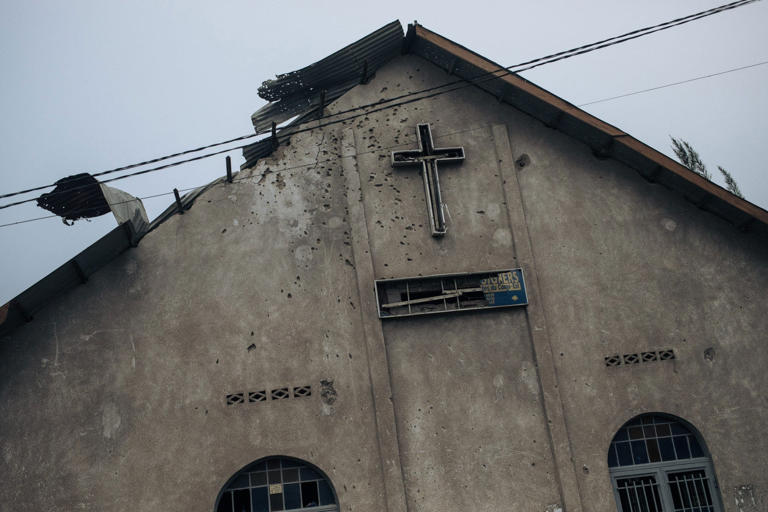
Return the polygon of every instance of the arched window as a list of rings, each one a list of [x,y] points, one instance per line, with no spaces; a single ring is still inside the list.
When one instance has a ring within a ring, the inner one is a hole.
[[[285,457],[269,457],[250,464],[234,475],[223,488],[217,501],[216,512],[266,512],[289,511],[334,512],[338,510],[335,492],[328,479],[315,467],[301,460]]]
[[[619,512],[722,512],[722,507],[711,462],[702,439],[689,427],[673,417],[655,414],[645,414],[631,420],[621,427],[610,444],[608,462],[615,496]]]

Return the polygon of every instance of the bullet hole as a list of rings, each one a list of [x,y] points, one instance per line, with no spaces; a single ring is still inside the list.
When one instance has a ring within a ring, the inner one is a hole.
[[[254,331],[251,331],[250,334],[250,336],[254,336]]]
[[[708,348],[704,351],[704,358],[708,361],[713,361],[715,357],[715,349],[712,347]]]
[[[252,351],[256,349],[256,345],[252,343],[247,347],[247,351],[251,352]]]
[[[333,380],[320,380],[321,387],[320,394],[322,401],[328,405],[332,405],[337,399],[338,392],[335,389]]]
[[[521,169],[527,166],[531,163],[531,159],[528,155],[524,153],[517,159],[515,163],[517,167]]]
[[[216,364],[219,364],[219,359],[216,359]]]
[[[289,293],[287,295],[288,298],[290,298],[293,296],[291,295],[293,294]]]
[[[224,233],[228,230],[225,228],[223,229],[222,229],[221,233]]]
[[[589,474],[589,468],[585,465],[583,465],[582,469],[584,473],[585,474]]]

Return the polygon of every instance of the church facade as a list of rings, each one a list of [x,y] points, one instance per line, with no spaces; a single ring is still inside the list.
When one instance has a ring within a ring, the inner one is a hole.
[[[100,267],[35,309],[28,294],[3,307],[0,346],[0,474],[0,510],[329,511],[498,511],[584,512],[763,511],[768,507],[767,358],[768,212],[717,187],[620,131],[418,24],[404,35],[396,22],[328,58],[356,60],[355,83],[318,63],[292,84],[264,82],[270,116],[297,97],[303,109],[281,111],[299,119],[245,151],[246,163],[231,179],[218,180],[141,237],[127,236],[135,247],[111,251],[105,236]],[[257,130],[269,116],[253,117]]]

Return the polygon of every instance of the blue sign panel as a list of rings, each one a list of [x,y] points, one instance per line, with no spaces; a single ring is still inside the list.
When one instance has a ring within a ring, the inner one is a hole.
[[[521,305],[527,304],[527,296],[521,269],[514,269],[514,270],[504,271],[481,280],[480,283],[482,291],[489,306],[498,306]]]
[[[375,285],[379,318],[395,318],[409,316],[525,306],[528,302],[522,270],[518,268],[478,272],[460,273],[377,280]]]

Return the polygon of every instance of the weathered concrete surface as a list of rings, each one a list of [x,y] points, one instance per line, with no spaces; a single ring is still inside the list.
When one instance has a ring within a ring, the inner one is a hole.
[[[528,155],[531,163],[518,173],[552,345],[554,349],[571,444],[586,508],[597,511],[616,510],[606,469],[606,450],[613,435],[621,424],[640,412],[666,412],[691,422],[701,433],[711,452],[727,511],[741,511],[733,498],[733,490],[744,484],[753,484],[756,495],[764,501],[768,495],[765,460],[754,455],[768,450],[763,432],[768,421],[766,359],[764,351],[768,321],[765,291],[768,287],[768,239],[756,233],[743,233],[661,187],[642,180],[637,173],[611,160],[597,160],[589,149],[531,120],[521,119],[509,127],[515,156]],[[626,368],[605,368],[603,356],[673,348],[678,359]],[[715,349],[711,362],[704,355],[709,348]]]
[[[0,421],[2,444],[0,500],[1,510],[212,510],[221,485],[242,466],[265,455],[289,455],[317,464],[332,480],[344,509],[376,510],[382,502],[382,473],[377,454],[375,428],[346,211],[345,182],[336,159],[337,137],[318,133],[295,138],[292,146],[281,148],[272,159],[203,195],[185,215],[174,217],[144,239],[137,249],[129,251],[2,342],[0,360],[0,397],[4,412]],[[312,398],[225,406],[225,394],[312,384]],[[324,403],[319,394],[320,379],[332,380],[338,395],[334,404]]]
[[[544,414],[525,309],[511,311],[384,322],[409,510],[544,510],[547,505],[560,503],[546,420]],[[398,277],[518,267],[492,129],[494,122],[505,122],[506,114],[481,91],[469,89],[372,114],[354,122],[367,223],[376,277]],[[443,198],[447,206],[448,234],[440,240],[431,236],[422,182],[417,169],[391,167],[390,151],[416,148],[416,124],[429,122],[438,147],[463,146],[468,159],[463,164],[439,166]],[[378,71],[374,81],[353,90],[338,102],[341,109],[437,85],[449,80],[448,75],[418,57],[405,57]]]
[[[265,455],[288,455],[312,462],[331,478],[342,510],[433,511],[558,510],[615,511],[606,462],[608,444],[621,423],[642,412],[674,413],[699,428],[711,452],[727,512],[760,510],[767,497],[764,426],[768,423],[766,357],[761,350],[767,330],[768,241],[759,235],[742,233],[613,161],[596,159],[589,149],[475,89],[468,88],[293,137],[270,158],[204,194],[186,214],[174,217],[0,344],[0,475],[0,510],[212,510],[221,486],[242,466]],[[532,307],[380,322],[375,316],[372,279],[516,267],[524,267]],[[441,168],[441,181],[448,210],[448,234],[440,241],[430,236],[421,178],[413,168],[391,169],[390,151],[415,148],[415,126],[429,121],[438,146],[465,146],[466,162]],[[449,81],[449,75],[417,57],[404,56],[377,71],[376,77],[328,107],[329,113]],[[313,397],[226,406],[225,394],[312,384]],[[604,355],[673,348],[678,359],[626,368],[606,368]],[[319,394],[320,380],[332,380],[338,399],[329,404]],[[525,167],[509,165],[525,155]]]

